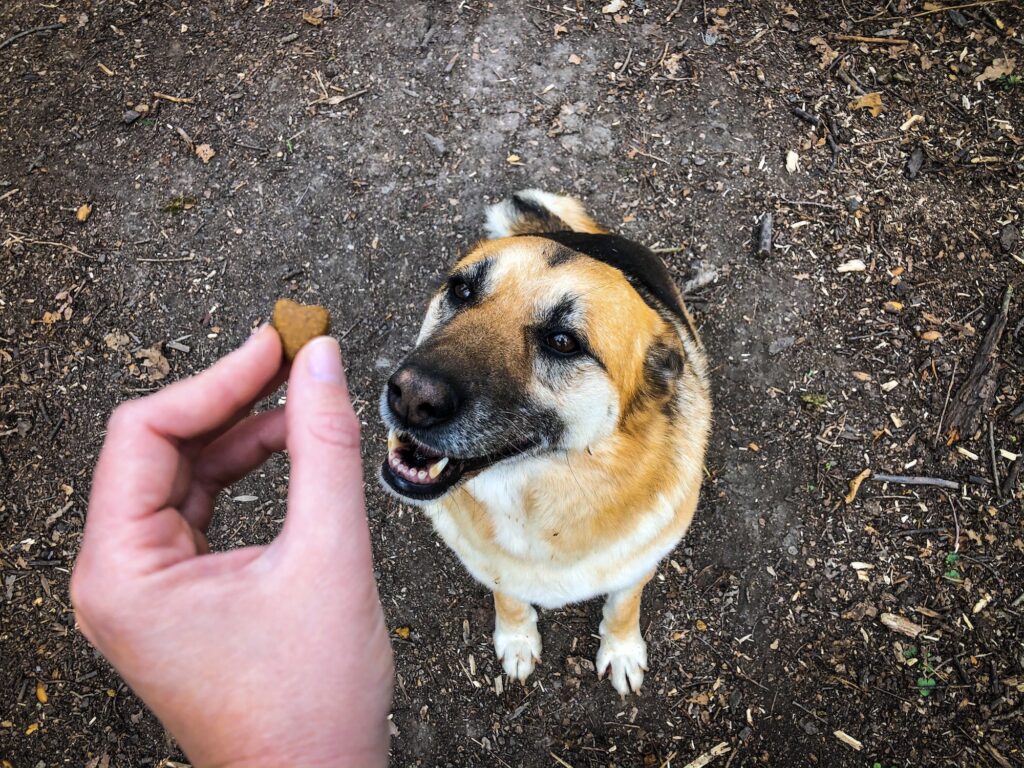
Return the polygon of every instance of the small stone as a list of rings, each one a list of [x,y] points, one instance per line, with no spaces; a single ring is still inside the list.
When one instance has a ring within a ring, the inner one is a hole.
[[[446,152],[446,145],[443,140],[425,131],[421,131],[422,134],[425,141],[434,152],[440,156],[443,156]]]
[[[781,352],[794,346],[796,340],[794,336],[784,336],[771,341],[768,348],[769,355],[775,356],[781,353]]]
[[[1012,224],[1006,224],[1002,229],[999,237],[1000,245],[1005,253],[1010,254],[1015,251],[1020,240],[1020,231]]]
[[[130,109],[123,112],[122,117],[122,122],[126,125],[130,125],[141,117],[141,113],[134,109]]]

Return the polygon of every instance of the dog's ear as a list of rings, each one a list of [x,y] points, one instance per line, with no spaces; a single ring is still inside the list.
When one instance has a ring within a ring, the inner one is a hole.
[[[557,195],[535,189],[526,189],[513,194],[510,198],[489,207],[487,211],[486,231],[490,238],[500,238],[509,236],[573,231],[577,232],[604,233],[604,229],[588,216],[580,202],[572,197]]]
[[[685,368],[685,356],[678,339],[660,338],[651,344],[646,356],[644,366],[644,395],[662,402],[674,394],[677,383]]]

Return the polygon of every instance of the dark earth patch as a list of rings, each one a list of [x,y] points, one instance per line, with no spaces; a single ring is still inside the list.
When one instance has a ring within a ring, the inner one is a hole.
[[[717,414],[702,505],[692,532],[646,590],[643,618],[652,664],[641,696],[623,702],[593,674],[597,604],[542,614],[545,659],[527,688],[505,684],[496,695],[490,602],[416,512],[401,508],[369,483],[369,510],[385,609],[396,634],[395,765],[680,766],[724,741],[730,749],[711,765],[1024,766],[1024,555],[1020,485],[996,494],[1021,450],[1024,340],[1017,297],[996,355],[1002,370],[978,432],[949,447],[936,440],[948,391],[961,385],[1005,287],[1022,275],[1024,71],[974,82],[996,60],[1024,56],[1024,14],[1018,2],[996,2],[936,13],[920,2],[743,2],[717,8],[694,1],[631,0],[615,15],[595,3],[357,3],[314,27],[295,2],[6,2],[0,10],[0,39],[37,26],[64,25],[22,37],[0,50],[0,754],[3,766],[150,766],[183,759],[157,723],[75,631],[66,584],[81,534],[92,466],[113,405],[201,369],[242,341],[281,294],[331,307],[364,429],[367,478],[385,450],[375,404],[382,382],[413,339],[426,298],[450,262],[481,234],[483,206],[528,185],[577,194],[603,223],[664,253],[671,272],[694,285],[693,305],[713,362]],[[225,498],[211,539],[216,547],[269,540],[282,522],[288,467],[279,457]],[[842,502],[850,480],[864,469],[965,482],[962,493],[866,481],[852,504]],[[765,211],[774,213],[774,250],[756,259],[752,231]],[[916,641],[882,625],[882,613],[903,615],[927,629]],[[882,93],[881,115],[847,106],[859,90]],[[897,37],[907,42],[861,43],[838,36]],[[818,130],[790,110],[794,106],[825,121]],[[833,735],[837,730],[863,743],[860,753]],[[205,164],[194,150],[202,144],[217,153]],[[857,258],[865,271],[836,271]]]

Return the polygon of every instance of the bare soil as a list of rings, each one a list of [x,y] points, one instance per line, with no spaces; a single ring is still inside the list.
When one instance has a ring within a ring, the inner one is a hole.
[[[15,768],[153,766],[184,759],[157,723],[75,631],[66,585],[81,535],[92,466],[113,406],[201,369],[240,343],[282,295],[331,307],[364,429],[367,478],[384,454],[376,393],[413,338],[426,299],[449,263],[480,235],[483,206],[527,185],[579,195],[603,222],[658,249],[689,291],[713,363],[716,421],[701,508],[691,532],[645,593],[643,619],[652,665],[641,696],[622,701],[593,672],[599,605],[591,603],[542,614],[545,659],[525,688],[502,679],[490,643],[492,605],[418,515],[368,484],[372,534],[399,675],[394,708],[395,766],[680,766],[724,743],[711,765],[1024,766],[1024,549],[1020,484],[1011,473],[1022,447],[1023,291],[1024,12],[1018,2],[983,2],[950,12],[916,1],[819,3],[629,0],[606,14],[599,3],[366,2],[319,9],[284,0],[217,2],[7,1],[0,7],[0,39],[44,25],[0,50],[0,762]],[[282,456],[224,498],[211,540],[218,547],[271,539],[282,521],[288,468]],[[979,419],[951,445],[943,422],[1008,286],[1016,283]],[[849,481],[865,470],[952,480],[959,490],[865,480],[848,504]],[[756,256],[755,226],[768,211],[775,221],[772,253]],[[883,613],[920,625],[917,638],[888,628]],[[880,94],[881,113],[850,105],[862,92]],[[816,129],[794,106],[823,121]]]

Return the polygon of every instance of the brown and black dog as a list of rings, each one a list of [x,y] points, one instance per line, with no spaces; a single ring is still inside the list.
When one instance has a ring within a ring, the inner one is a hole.
[[[423,507],[439,533],[476,579],[493,591],[496,611],[494,646],[508,676],[525,681],[542,654],[534,604],[550,609],[605,594],[596,665],[622,695],[641,687],[648,656],[638,621],[642,591],[660,562],[685,535],[697,503],[712,412],[704,353],[693,323],[665,266],[651,250],[608,232],[592,220],[575,199],[527,189],[488,210],[488,238],[457,263],[430,305],[415,347],[387,383],[380,408],[391,434],[380,476],[386,488],[401,499]]]

